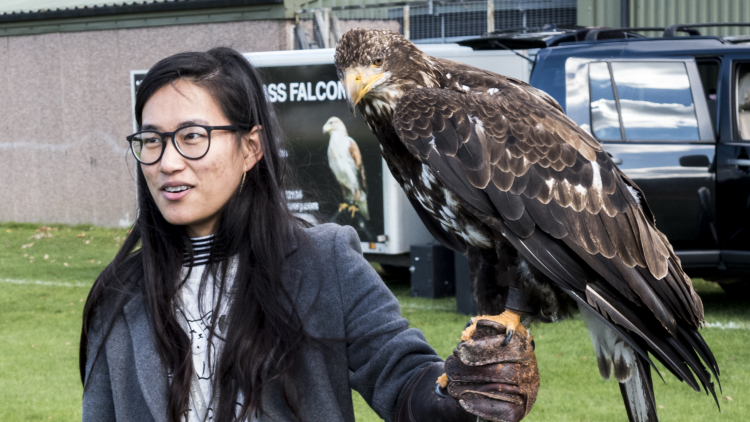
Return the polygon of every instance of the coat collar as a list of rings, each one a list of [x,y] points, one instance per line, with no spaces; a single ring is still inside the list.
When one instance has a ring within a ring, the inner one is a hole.
[[[295,226],[291,226],[287,232],[286,238],[286,242],[284,244],[284,253],[285,257],[287,257],[295,252],[299,247],[299,237],[302,236],[301,229]]]

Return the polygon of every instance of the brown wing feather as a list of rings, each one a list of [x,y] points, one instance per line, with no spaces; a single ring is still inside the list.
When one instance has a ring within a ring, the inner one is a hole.
[[[349,153],[352,157],[354,161],[357,171],[361,188],[367,193],[367,188],[365,176],[365,172],[362,160],[361,152],[358,146],[354,140],[350,140]]]
[[[474,189],[483,191],[497,214],[478,216],[484,220],[500,217],[517,236],[526,238],[539,228],[556,238],[574,242],[587,255],[615,259],[625,272],[616,280],[606,279],[613,283],[623,283],[617,289],[629,289],[631,297],[639,297],[638,305],[646,305],[668,331],[675,334],[674,315],[678,315],[694,327],[698,327],[703,318],[702,304],[694,293],[688,277],[684,275],[666,238],[655,228],[650,210],[642,208],[627,188],[635,184],[623,176],[597,142],[572,122],[544,95],[519,81],[504,80],[499,76],[481,72],[465,74],[452,69],[450,78],[459,83],[462,89],[418,89],[410,91],[400,101],[394,113],[394,128],[408,150],[430,166],[444,183],[460,197],[468,195],[466,183],[455,184],[456,176],[462,177]],[[636,284],[632,268],[646,268],[650,281],[641,276]],[[442,177],[441,168],[452,170],[452,178]],[[489,81],[493,84],[466,90],[462,86],[476,87]]]

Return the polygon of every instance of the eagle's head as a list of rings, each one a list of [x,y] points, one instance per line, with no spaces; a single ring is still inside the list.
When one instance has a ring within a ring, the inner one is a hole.
[[[338,75],[346,89],[350,110],[354,113],[354,107],[358,105],[365,118],[377,113],[384,117],[390,116],[394,107],[403,94],[411,89],[422,87],[434,87],[438,86],[434,59],[421,51],[412,43],[396,32],[387,30],[360,29],[348,30],[340,40],[336,50],[335,59]]]
[[[345,135],[348,135],[346,127],[344,123],[336,116],[331,116],[328,120],[323,127],[323,133],[341,132]]]

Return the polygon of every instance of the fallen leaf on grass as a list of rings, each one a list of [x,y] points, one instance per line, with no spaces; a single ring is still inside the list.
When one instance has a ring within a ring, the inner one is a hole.
[[[22,245],[21,248],[24,249],[32,247],[34,244],[34,242],[30,242],[32,243]]]
[[[28,257],[28,254],[24,254],[24,257]]]
[[[44,258],[45,260],[49,259],[49,255],[47,254],[45,254]]]
[[[663,405],[658,405],[659,410],[660,409],[663,409],[664,408]]]
[[[64,266],[67,267],[70,265],[67,263],[63,263]]]
[[[86,236],[85,232],[82,233],[77,235],[78,238],[82,238]]]
[[[50,238],[54,236],[50,233],[38,233],[29,237],[28,239],[37,239],[37,240],[45,238]]]
[[[91,241],[87,240],[86,239],[85,244],[90,244],[90,242]]]
[[[734,399],[729,396],[724,397],[729,401],[734,401]]]
[[[7,234],[8,233],[11,233],[13,231],[10,229],[6,229]]]

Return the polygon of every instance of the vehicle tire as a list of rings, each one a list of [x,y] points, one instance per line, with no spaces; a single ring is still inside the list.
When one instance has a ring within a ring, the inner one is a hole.
[[[734,283],[721,283],[720,285],[727,294],[736,298],[750,298],[750,282],[736,282]]]

